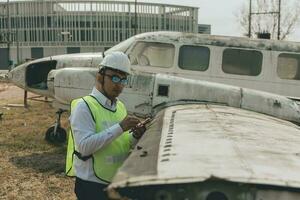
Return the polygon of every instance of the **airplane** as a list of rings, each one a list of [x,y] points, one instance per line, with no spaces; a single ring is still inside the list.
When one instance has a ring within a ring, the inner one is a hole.
[[[94,74],[103,57],[113,51],[123,51],[129,56],[134,73],[164,74],[198,80],[202,80],[233,85],[245,88],[257,89],[287,96],[295,99],[300,98],[300,57],[300,44],[291,42],[264,40],[258,40],[234,37],[215,36],[189,33],[169,32],[151,32],[134,36],[122,42],[103,53],[93,53],[75,54],[52,56],[35,60],[18,66],[9,72],[9,77],[12,82],[28,91],[54,98],[53,106],[60,109],[55,125],[50,127],[46,133],[46,139],[64,142],[66,133],[64,129],[60,127],[59,121],[62,110],[68,110],[70,101],[75,98],[88,94],[94,83]],[[132,113],[143,116],[147,115],[153,105],[149,106],[150,93],[145,94],[146,90],[139,94],[134,92],[135,100],[127,106]],[[167,87],[161,86],[161,92],[167,91]],[[141,82],[141,84],[152,84],[147,82]]]
[[[119,170],[107,190],[110,199],[163,200],[179,200],[183,199],[208,200],[267,200],[282,199],[296,200],[300,199],[300,154],[299,150],[300,136],[300,105],[295,101],[282,95],[236,86],[203,80],[179,77],[172,74],[146,72],[135,70],[135,74],[129,77],[129,83],[119,97],[124,103],[130,113],[143,118],[153,118],[144,135]],[[75,98],[89,94],[94,83],[98,69],[94,67],[68,67],[50,70],[47,76],[47,85],[44,89],[54,100],[54,107],[68,109],[70,101]],[[53,139],[62,139],[61,132],[52,131]]]

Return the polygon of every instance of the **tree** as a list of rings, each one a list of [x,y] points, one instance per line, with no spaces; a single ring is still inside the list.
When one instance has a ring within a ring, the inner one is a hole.
[[[278,22],[279,0],[252,0],[252,6],[251,13],[267,13],[265,14],[252,14],[251,19],[251,37],[256,37],[256,34],[264,32],[270,33],[272,39],[277,39],[278,29]],[[292,33],[299,19],[300,13],[300,2],[297,0],[292,1],[290,0],[281,0],[280,29],[280,40],[286,39],[288,35]],[[239,23],[244,34],[248,36],[249,26],[249,10],[250,0],[248,0],[248,3],[245,3],[240,11],[236,15]]]

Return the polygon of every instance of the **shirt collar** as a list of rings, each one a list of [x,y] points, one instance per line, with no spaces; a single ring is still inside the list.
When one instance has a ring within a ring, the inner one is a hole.
[[[95,88],[97,87],[93,87],[93,89],[91,95],[95,97],[99,102],[101,105],[110,110],[114,110],[113,111],[116,109],[116,105],[117,99],[114,101],[113,102],[104,95],[99,91]]]

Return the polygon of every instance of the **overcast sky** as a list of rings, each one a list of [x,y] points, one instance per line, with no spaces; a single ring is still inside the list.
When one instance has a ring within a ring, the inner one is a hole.
[[[201,24],[210,24],[212,29],[210,33],[217,35],[240,36],[243,34],[240,28],[235,14],[245,5],[249,5],[249,0],[136,0],[140,2],[164,3],[169,4],[182,5],[198,7],[199,9],[199,18],[198,22]],[[288,39],[295,41],[300,41],[300,22],[298,22],[297,26],[294,32]],[[300,1],[300,0],[283,0],[281,4],[290,3],[296,1]],[[6,0],[0,0],[0,2],[6,2]],[[129,1],[135,1],[133,0],[126,0]]]

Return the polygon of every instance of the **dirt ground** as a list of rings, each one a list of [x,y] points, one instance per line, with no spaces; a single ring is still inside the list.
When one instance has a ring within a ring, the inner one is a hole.
[[[21,100],[23,99],[24,91],[16,86],[13,85],[13,84],[6,82],[2,81],[4,82],[0,82],[0,100],[3,100],[7,102],[14,100]],[[30,97],[34,96],[33,94],[29,93],[28,97]]]
[[[66,149],[66,145],[55,146],[47,143],[44,139],[44,132],[55,122],[55,109],[51,107],[51,103],[31,100],[28,101],[28,108],[20,107],[23,102],[24,91],[21,89],[6,82],[0,82],[0,174],[0,200],[5,199],[11,200],[20,199],[45,199],[49,200],[64,199],[76,199],[73,192],[74,188],[74,179],[65,176],[64,171]],[[68,115],[64,114],[62,118],[62,125],[65,129],[69,126],[67,120]],[[33,97],[33,94],[28,95]]]

